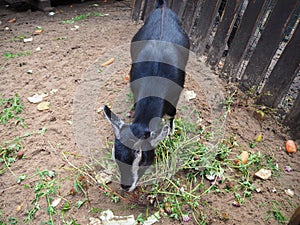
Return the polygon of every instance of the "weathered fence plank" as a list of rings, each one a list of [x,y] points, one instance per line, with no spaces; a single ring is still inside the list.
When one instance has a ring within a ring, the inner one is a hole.
[[[293,12],[299,12],[300,0],[248,0],[247,8],[242,16],[235,35],[229,47],[222,72],[222,76],[228,79],[232,78],[237,81],[237,74],[242,62],[249,60],[247,67],[242,73],[239,82],[239,86],[244,90],[261,84],[266,78],[267,71],[275,54],[286,34],[288,25],[293,26],[290,21],[293,14],[297,21],[297,13]],[[231,38],[232,29],[237,18],[238,10],[244,0],[166,0],[168,6],[174,10],[177,14],[182,23],[183,27],[189,35],[193,44],[192,48],[199,56],[205,52],[207,44],[211,44],[208,56],[208,62],[212,65],[216,65],[221,57],[229,38]],[[282,53],[265,83],[265,87],[263,87],[263,93],[271,93],[270,97],[262,94],[258,102],[272,107],[277,107],[278,103],[283,99],[290,88],[291,84],[300,68],[300,25],[298,25],[287,46]],[[134,5],[132,15],[132,19],[137,20],[141,17],[144,21],[156,6],[156,1],[152,0],[134,0]],[[285,119],[285,124],[297,130],[300,139],[300,95],[298,92],[298,96],[291,111]],[[217,14],[223,12],[214,37],[211,36],[212,30]],[[265,17],[269,12],[270,15],[262,31],[260,25]],[[257,45],[252,45],[252,40],[259,31],[259,39]],[[271,5],[276,5],[271,10]],[[252,56],[248,53],[253,53]]]
[[[289,127],[292,131],[292,136],[294,136],[296,138],[300,138],[300,93],[298,93],[298,95],[295,101],[291,110],[284,120],[284,124]]]
[[[193,33],[192,34],[192,38],[195,37],[195,42],[193,47],[195,52],[200,55],[204,53],[206,45],[207,44],[209,35],[210,35],[211,29],[215,20],[221,1],[222,0],[206,0],[202,5],[200,12],[199,18],[197,18],[195,28]]]
[[[133,0],[133,7],[131,17],[133,21],[138,21],[140,18],[140,14],[142,3],[144,1],[140,0]]]
[[[183,14],[188,0],[179,0],[181,1],[176,0],[178,1],[173,1],[171,9],[175,12],[180,20],[181,22]]]
[[[157,3],[155,2],[157,1],[149,0],[145,0],[145,6],[144,4],[145,8],[145,13],[143,17],[143,20],[147,19],[147,18],[150,14],[155,8]]]
[[[188,0],[185,8],[184,13],[182,17],[182,25],[186,32],[190,35],[192,31],[194,24],[194,22],[197,16],[197,13],[201,5],[202,1],[200,0]]]
[[[167,6],[170,8],[172,8],[173,2],[173,0],[166,0]]]
[[[249,89],[254,86],[258,86],[263,81],[265,74],[276,51],[278,47],[280,42],[283,40],[285,28],[286,28],[287,22],[292,13],[299,3],[299,0],[291,0],[287,1],[279,0],[274,8],[269,20],[256,47],[243,75],[240,85],[240,89]]]
[[[259,103],[266,105],[270,107],[277,107],[281,100],[287,92],[299,70],[300,62],[300,28],[299,23],[294,34],[291,39],[289,43],[286,47],[277,63],[276,64],[272,72],[266,82],[266,84],[263,89],[261,98],[259,99]]]
[[[211,47],[210,47],[208,56],[207,61],[209,65],[214,66],[218,63],[221,58],[227,43],[229,37],[235,22],[235,20],[238,14],[238,9],[239,11],[241,4],[244,2],[241,0],[229,0],[231,1],[227,1],[226,6],[225,5],[223,16],[221,17],[219,25],[213,41]]]
[[[265,6],[267,0],[259,0],[261,1],[253,0],[249,0],[248,4],[237,31],[235,36],[232,42],[227,55],[222,72],[222,76],[227,79],[231,76],[234,80],[237,76],[237,72],[243,59],[243,55],[244,55],[251,37],[254,34],[256,26]]]

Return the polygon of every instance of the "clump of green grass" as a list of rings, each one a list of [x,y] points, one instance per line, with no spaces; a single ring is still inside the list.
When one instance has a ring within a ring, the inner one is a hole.
[[[22,143],[22,139],[21,137],[17,137],[12,140],[8,141],[7,141],[2,144],[0,144],[0,163],[4,166],[1,166],[0,173],[0,175],[2,175],[6,169],[10,167],[12,163],[14,163],[17,159],[17,152],[21,150],[23,148]]]
[[[263,143],[258,143],[251,148],[248,146],[240,146],[235,137],[230,136],[226,137],[223,132],[224,121],[236,102],[236,100],[233,95],[226,97],[224,104],[224,115],[220,115],[219,121],[211,121],[207,126],[200,117],[202,115],[196,110],[191,110],[186,106],[181,109],[188,110],[189,114],[183,113],[186,117],[181,116],[182,119],[175,119],[175,132],[158,145],[155,152],[156,156],[154,164],[149,168],[139,182],[144,199],[164,215],[180,221],[187,221],[192,219],[198,224],[207,224],[207,218],[202,209],[206,199],[213,195],[218,195],[221,193],[231,194],[233,198],[232,207],[237,207],[250,201],[256,189],[253,174],[261,168],[270,169],[274,172],[279,173],[274,157],[268,155],[264,155],[257,149]],[[246,149],[250,155],[246,164],[236,162],[241,162],[240,153]],[[224,220],[228,220],[228,216],[221,216]],[[144,218],[142,214],[139,218],[142,222]],[[221,126],[214,127],[216,124]]]
[[[278,205],[281,205],[277,202],[273,202],[271,210],[268,211],[268,215],[266,219],[267,220],[269,220],[271,216],[272,217],[279,223],[282,224],[286,224],[286,223],[288,220],[288,218],[287,218],[282,214],[278,208]]]
[[[35,175],[38,175],[38,180],[32,188],[34,189],[35,195],[34,199],[31,202],[32,208],[27,211],[27,215],[24,221],[26,223],[34,219],[38,211],[41,210],[40,206],[40,202],[45,197],[47,206],[46,210],[49,216],[49,221],[43,223],[45,224],[54,225],[53,217],[57,212],[55,208],[52,204],[53,200],[53,196],[56,196],[58,192],[59,187],[58,186],[57,180],[55,178],[55,172],[50,170],[46,170],[42,171],[37,170]]]
[[[105,14],[97,12],[92,12],[90,13],[89,13],[78,15],[71,19],[62,21],[63,24],[72,24],[77,21],[84,20],[90,17],[102,17],[108,15],[106,14]]]
[[[20,115],[23,111],[24,107],[24,103],[21,100],[19,95],[17,94],[13,95],[15,96],[11,98],[4,98],[0,93],[0,123],[6,125],[10,120],[15,119],[15,125],[20,124],[23,126],[25,126],[24,120]]]
[[[29,51],[25,51],[27,52],[21,52],[15,53],[7,52],[3,54],[4,59],[7,60],[12,59],[18,57],[27,56],[31,54],[31,52]]]
[[[159,144],[156,150],[156,156],[154,170],[150,170],[141,181],[141,183],[152,184],[143,186],[143,193],[147,196],[151,196],[154,200],[153,206],[165,212],[166,215],[177,220],[184,221],[193,218],[198,224],[205,224],[206,216],[199,209],[203,203],[202,198],[208,195],[229,192],[235,197],[234,206],[238,206],[245,203],[246,199],[251,199],[252,194],[255,190],[253,175],[259,169],[263,167],[274,170],[274,159],[270,156],[265,156],[258,152],[252,152],[246,164],[236,163],[240,153],[243,149],[236,142],[234,138],[224,139],[216,144],[209,144],[213,142],[214,134],[208,129],[202,128],[206,126],[199,126],[197,122],[192,122],[185,118],[184,120],[175,119],[175,125],[176,129],[174,134]]]

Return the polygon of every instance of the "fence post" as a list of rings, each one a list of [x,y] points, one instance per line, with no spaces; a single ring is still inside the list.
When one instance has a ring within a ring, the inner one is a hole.
[[[222,55],[227,44],[228,39],[233,28],[235,21],[236,17],[237,19],[238,12],[243,1],[239,0],[232,0],[228,1],[225,7],[223,16],[222,16],[215,36],[212,44],[209,50],[208,58],[207,61],[210,65],[214,67],[219,61],[222,56]]]
[[[298,93],[298,95],[295,101],[294,102],[293,106],[289,113],[286,117],[284,121],[284,124],[289,127],[292,132],[292,136],[296,138],[300,138],[300,93]]]
[[[299,4],[299,0],[289,0],[287,1],[279,0],[275,6],[271,14],[269,21],[266,26],[265,30],[264,30],[252,55],[244,73],[241,80],[240,87],[242,89],[250,89],[251,87],[260,85],[264,78],[266,72],[275,53],[279,46],[279,43],[283,40],[284,34],[285,29],[289,18],[292,14],[294,10]]]
[[[266,105],[270,107],[277,107],[281,100],[287,92],[299,70],[300,52],[300,28],[299,23],[290,41],[284,50],[280,58],[276,64],[272,72],[267,80],[265,85],[262,91],[262,95],[258,101],[258,103]]]
[[[191,34],[194,24],[195,20],[197,16],[197,13],[201,7],[202,0],[188,0],[185,8],[184,11],[182,18],[182,23],[183,27],[188,34],[189,35]]]
[[[222,72],[222,77],[229,79],[231,76],[234,81],[237,77],[237,73],[239,68],[242,61],[251,37],[254,33],[259,19],[265,7],[267,0],[259,0],[261,1],[253,0],[249,0],[248,4],[237,31],[229,49],[228,54],[225,60],[224,66]]]
[[[133,0],[133,4],[132,17],[131,17],[133,21],[138,21],[140,18],[140,13],[143,0]]]
[[[199,17],[197,20],[197,24],[196,24],[194,32],[192,34],[192,38],[195,37],[195,44],[194,49],[196,53],[200,55],[204,53],[208,39],[209,36],[218,11],[219,7],[221,3],[221,0],[210,0],[204,2],[201,8]]]

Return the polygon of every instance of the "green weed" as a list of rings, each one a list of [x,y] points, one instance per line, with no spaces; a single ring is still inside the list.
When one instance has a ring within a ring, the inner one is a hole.
[[[4,124],[5,126],[10,120],[14,119],[15,121],[14,120],[15,125],[20,124],[23,126],[25,126],[24,120],[23,118],[19,116],[22,112],[24,108],[24,104],[21,100],[19,95],[17,94],[13,95],[15,96],[11,98],[4,98],[0,93],[0,123]]]
[[[269,212],[269,214],[271,214],[278,223],[283,224],[285,224],[288,220],[280,211],[277,206],[280,204],[276,202],[273,202],[272,208]]]
[[[3,55],[5,60],[13,59],[13,58],[25,56],[28,56],[32,53],[29,51],[27,51],[25,52],[12,53],[8,52],[4,53],[4,55]]]
[[[37,168],[36,174],[39,178],[38,180],[33,187],[32,187],[35,193],[35,197],[30,204],[34,207],[27,211],[27,215],[24,221],[26,223],[30,221],[35,219],[36,213],[40,210],[41,210],[40,206],[40,202],[44,197],[46,200],[47,207],[46,210],[49,216],[49,221],[45,222],[42,223],[47,224],[54,225],[53,219],[53,215],[57,213],[56,209],[52,206],[53,198],[55,196],[57,196],[57,194],[59,187],[56,179],[55,178],[55,172],[49,170],[39,171]]]
[[[3,144],[0,144],[0,163],[3,165],[0,170],[0,175],[2,175],[6,169],[9,169],[10,171],[10,167],[17,159],[17,152],[21,150],[23,147],[22,142],[22,138],[24,137],[17,137],[13,139],[14,140],[4,142]],[[16,177],[12,171],[11,171],[14,176]]]
[[[108,15],[106,14],[105,14],[97,12],[90,12],[92,13],[81,14],[83,15],[78,15],[71,19],[62,21],[63,24],[71,24],[77,21],[84,20],[90,17],[102,17]]]

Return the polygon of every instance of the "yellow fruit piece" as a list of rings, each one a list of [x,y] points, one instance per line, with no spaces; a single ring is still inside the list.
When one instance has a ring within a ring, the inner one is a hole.
[[[260,134],[255,138],[255,142],[260,142],[262,140],[263,136],[264,135]]]
[[[109,65],[113,63],[115,59],[113,58],[110,59],[102,64],[101,63],[101,67],[104,67]]]

